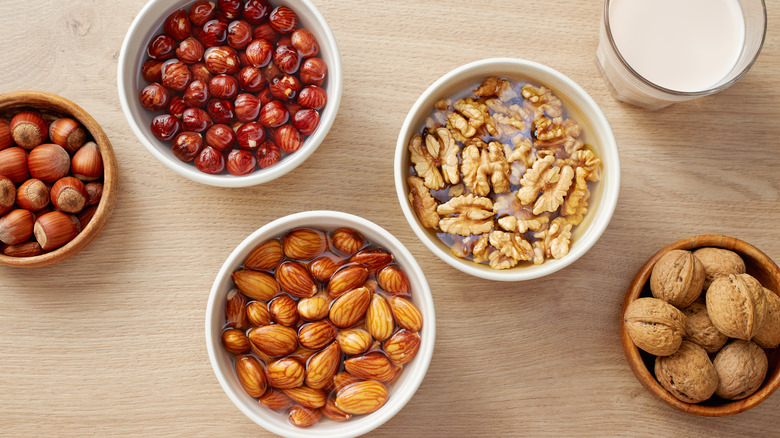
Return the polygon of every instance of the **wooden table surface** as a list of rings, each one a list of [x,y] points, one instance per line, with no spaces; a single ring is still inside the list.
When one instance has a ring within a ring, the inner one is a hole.
[[[425,382],[404,409],[371,436],[662,435],[706,436],[776,434],[780,394],[747,412],[729,418],[700,418],[680,412],[651,397],[630,371],[619,344],[618,325],[621,300],[631,278],[647,258],[668,243],[696,234],[717,233],[744,239],[780,261],[780,86],[780,28],[780,1],[769,0],[769,29],[763,52],[750,72],[736,85],[717,95],[650,113],[612,100],[594,62],[602,2],[525,0],[427,1],[314,1],[334,30],[343,59],[344,93],[339,114],[328,137],[315,154],[293,172],[271,183],[245,189],[222,189],[198,184],[172,173],[149,154],[134,137],[119,106],[116,82],[117,59],[126,30],[146,0],[97,1],[3,0],[1,92],[34,89],[56,93],[76,102],[95,117],[112,141],[119,164],[120,196],[111,220],[98,238],[80,254],[58,265],[36,269],[0,268],[0,436],[270,436],[236,409],[219,386],[209,363],[203,338],[206,301],[214,277],[229,252],[251,232],[277,217],[309,209],[335,209],[360,215],[386,228],[403,242],[421,264],[433,291],[438,320],[435,352]],[[576,263],[553,275],[536,281],[501,283],[477,279],[450,268],[422,246],[401,214],[393,185],[392,164],[396,138],[408,109],[427,86],[454,67],[487,57],[519,57],[549,65],[577,81],[602,108],[613,128],[621,154],[622,190],[612,222],[598,243]]]

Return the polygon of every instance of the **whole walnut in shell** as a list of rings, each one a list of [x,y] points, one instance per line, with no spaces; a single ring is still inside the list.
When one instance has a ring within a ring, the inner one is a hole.
[[[653,296],[663,300],[679,308],[687,307],[695,301],[701,294],[705,277],[703,265],[690,251],[680,250],[671,250],[662,256],[656,263],[653,268],[650,279],[650,285]]]
[[[734,340],[721,349],[715,358],[713,364],[719,378],[716,394],[724,399],[737,400],[750,396],[760,387],[767,373],[768,363],[767,357],[763,350],[755,343],[743,340]]]
[[[763,348],[776,348],[780,343],[780,297],[769,289],[763,288],[767,299],[767,314],[763,323],[754,336],[753,341]]]
[[[728,341],[728,337],[720,332],[712,323],[707,313],[706,306],[704,299],[700,299],[681,311],[686,315],[686,324],[685,328],[686,334],[686,340],[690,341],[704,348],[707,353],[715,353]]]
[[[763,323],[767,313],[767,298],[762,286],[757,280],[748,274],[731,274],[726,276],[715,279],[708,289],[706,295],[706,305],[708,314],[712,322],[721,333],[733,338],[749,340],[756,334]]]
[[[657,357],[655,363],[655,375],[660,384],[675,397],[682,401],[689,403],[698,403],[709,399],[718,387],[718,375],[706,351],[700,346],[691,342],[684,341],[677,352],[669,356]]]
[[[742,258],[736,252],[720,248],[706,247],[695,250],[693,253],[703,265],[705,276],[704,289],[708,288],[714,279],[731,274],[742,274],[746,272],[746,267]]]
[[[685,317],[682,312],[665,301],[654,298],[639,298],[628,305],[624,315],[625,328],[629,336],[637,347],[651,354],[658,356],[667,356],[676,352],[681,344],[685,331]]]

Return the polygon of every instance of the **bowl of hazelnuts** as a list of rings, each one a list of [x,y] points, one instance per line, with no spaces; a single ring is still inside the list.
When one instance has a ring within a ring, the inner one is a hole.
[[[226,187],[245,187],[268,182],[291,171],[309,157],[324,140],[335,119],[340,102],[342,86],[341,61],[335,38],[323,16],[309,0],[150,0],[137,16],[127,32],[119,57],[118,82],[120,102],[131,128],[143,146],[159,161],[178,174],[205,184]]]
[[[628,362],[639,381],[658,398],[683,411],[701,416],[725,416],[742,412],[755,406],[770,396],[780,385],[780,268],[765,254],[755,247],[739,239],[718,235],[702,235],[681,240],[666,247],[651,257],[639,271],[629,287],[624,300],[620,325],[621,343]]]
[[[35,91],[17,91],[0,95],[0,264],[12,266],[32,267],[49,265],[66,259],[82,250],[101,232],[113,211],[118,190],[117,166],[113,150],[108,138],[94,118],[73,102],[53,94]]]

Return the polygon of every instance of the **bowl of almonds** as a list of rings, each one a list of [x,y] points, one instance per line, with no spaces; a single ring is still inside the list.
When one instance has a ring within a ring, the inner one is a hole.
[[[249,418],[269,431],[285,436],[358,436],[378,427],[400,410],[413,395],[425,376],[432,355],[435,335],[435,316],[430,290],[420,267],[399,241],[376,224],[353,215],[331,211],[311,211],[294,214],[275,220],[250,235],[231,253],[218,273],[209,297],[206,320],[207,348],[214,372],[231,401]]]
[[[681,240],[666,247],[649,259],[636,275],[625,296],[620,327],[622,347],[630,366],[642,385],[661,400],[685,412],[705,416],[724,416],[740,413],[757,405],[770,396],[780,385],[780,269],[768,256],[752,245],[735,238],[718,235],[702,235]]]
[[[500,58],[473,62],[449,72],[424,91],[407,115],[397,141],[394,166],[396,192],[406,219],[420,240],[442,260],[457,269],[480,278],[505,281],[527,280],[551,274],[574,262],[592,247],[607,227],[618,200],[620,168],[617,146],[609,124],[596,103],[572,80],[551,68],[527,60]]]

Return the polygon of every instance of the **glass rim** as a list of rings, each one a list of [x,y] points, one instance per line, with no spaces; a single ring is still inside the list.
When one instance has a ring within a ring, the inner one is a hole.
[[[730,80],[718,86],[699,91],[680,91],[664,87],[649,80],[639,73],[632,67],[628,63],[619,50],[613,38],[609,20],[609,6],[613,0],[605,0],[604,6],[603,19],[607,36],[611,46],[621,63],[632,75],[648,86],[658,91],[676,96],[685,97],[701,97],[719,92],[731,86],[744,76],[750,69],[756,61],[762,49],[766,38],[767,24],[767,17],[765,0],[760,0],[762,8],[763,16],[761,39],[757,49],[750,60],[742,70]]]

